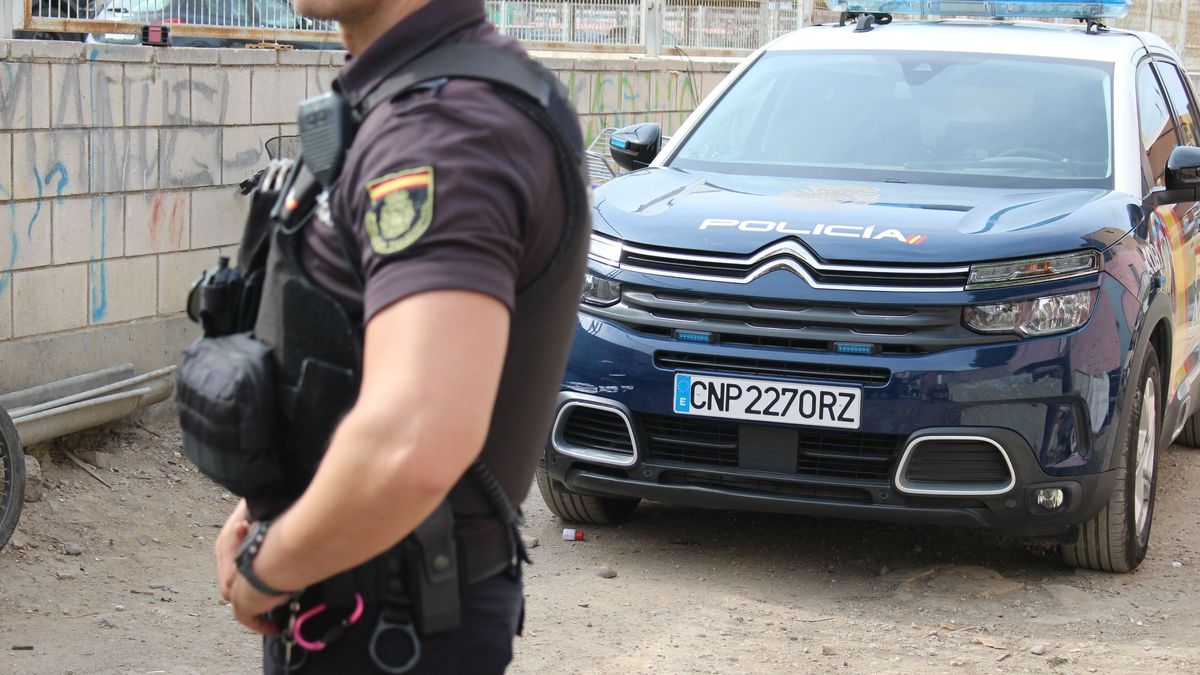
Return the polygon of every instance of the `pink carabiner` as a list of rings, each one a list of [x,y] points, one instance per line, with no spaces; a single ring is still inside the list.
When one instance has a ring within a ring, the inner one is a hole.
[[[355,593],[356,601],[356,607],[354,611],[344,622],[347,627],[356,624],[361,617],[364,611],[364,603],[361,594]]]
[[[296,620],[293,629],[293,638],[296,644],[307,651],[320,651],[326,648],[327,644],[324,640],[307,641],[302,634],[303,624],[309,619],[326,611],[327,605],[322,603],[301,614]],[[340,628],[345,628],[354,625],[361,617],[364,611],[364,604],[361,594],[355,593],[356,606],[353,612],[341,622]]]

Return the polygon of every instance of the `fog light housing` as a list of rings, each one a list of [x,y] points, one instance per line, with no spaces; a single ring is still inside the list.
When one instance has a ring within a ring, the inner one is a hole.
[[[611,306],[621,299],[621,288],[619,283],[608,279],[591,274],[586,274],[581,299],[582,303],[598,306]]]
[[[1035,494],[1036,504],[1040,507],[1047,510],[1055,510],[1062,507],[1065,501],[1065,495],[1063,489],[1059,488],[1043,488],[1037,490]]]
[[[963,320],[967,327],[978,332],[989,333],[1011,332],[1028,337],[1033,337],[1056,334],[1079,328],[1090,318],[1096,295],[1096,291],[1082,291],[1021,301],[969,306],[963,308]]]

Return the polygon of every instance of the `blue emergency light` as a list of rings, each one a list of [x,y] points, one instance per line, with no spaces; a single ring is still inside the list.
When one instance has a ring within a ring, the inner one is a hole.
[[[713,343],[715,339],[714,333],[703,331],[696,331],[690,330],[678,329],[674,331],[674,337],[679,340],[683,341],[701,343]]]
[[[1073,2],[1064,0],[826,0],[829,10],[854,13],[917,14],[935,16],[966,16],[1086,19],[1119,18],[1125,17],[1132,8],[1133,0],[1078,0]]]
[[[839,342],[835,344],[835,352],[843,354],[873,354],[875,351],[874,345],[865,343],[849,343]]]

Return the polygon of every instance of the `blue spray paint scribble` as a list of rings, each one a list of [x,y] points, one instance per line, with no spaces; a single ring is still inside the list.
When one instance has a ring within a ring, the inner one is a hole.
[[[5,292],[10,282],[12,276],[11,271],[15,266],[19,248],[19,241],[16,232],[16,205],[15,201],[11,199],[12,195],[6,188],[0,186],[0,192],[3,192],[8,200],[11,217],[10,241],[11,245],[10,258],[2,273],[0,273],[0,295]]]
[[[66,167],[61,161],[57,161],[43,179],[36,166],[33,169],[37,190],[37,194],[34,212],[27,226],[27,238],[32,239],[34,226],[40,216],[44,199],[43,186],[49,186],[57,173],[58,181],[56,188],[56,203],[63,204],[62,194],[69,183],[69,177]]]
[[[61,204],[64,191],[69,183],[69,175],[65,166],[61,161],[56,161],[46,176],[45,181],[45,185],[49,186],[53,177],[58,173],[59,179],[56,188],[56,203]]]
[[[89,263],[89,270],[97,283],[93,284],[92,293],[93,306],[92,313],[92,321],[95,322],[101,321],[105,316],[107,312],[106,271],[106,264],[102,261],[98,263]],[[98,279],[95,278],[98,271]]]
[[[92,322],[102,321],[107,312],[107,297],[106,266],[104,259],[106,251],[107,210],[106,205],[107,197],[101,196],[93,201],[91,210],[92,232],[96,231],[96,216],[97,206],[99,206],[100,218],[99,227],[101,235],[100,244],[100,261],[95,263],[95,257],[89,264],[89,271],[93,281],[91,292],[92,308]]]
[[[91,321],[97,322],[103,319],[107,313],[107,293],[106,264],[104,260],[106,255],[107,211],[107,197],[103,195],[92,199],[90,212],[92,233],[95,233],[97,228],[96,215],[98,205],[100,214],[99,224],[100,242],[99,263],[94,256],[89,264],[89,273],[92,279],[91,290]],[[96,78],[93,63],[88,63],[88,78],[90,99],[93,103],[92,118],[93,126],[98,126],[96,117],[99,109],[96,96]],[[93,48],[89,55],[89,62],[98,56],[98,49]],[[90,159],[93,164],[90,168],[94,172],[96,159],[94,153]],[[101,176],[101,184],[105,184],[106,176]],[[65,177],[65,166],[63,172]]]
[[[31,237],[34,224],[39,217],[41,212],[43,199],[43,180],[36,166],[34,166],[33,171],[35,179],[35,183],[37,190],[37,194],[34,212],[27,227],[27,237]],[[14,214],[14,223],[15,221],[15,212]]]

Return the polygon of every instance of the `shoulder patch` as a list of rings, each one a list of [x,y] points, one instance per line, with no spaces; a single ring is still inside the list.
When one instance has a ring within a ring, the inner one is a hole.
[[[433,221],[434,203],[434,168],[427,166],[389,174],[369,182],[366,187],[370,201],[364,224],[373,250],[380,255],[392,255],[405,250],[419,239],[429,228]]]

